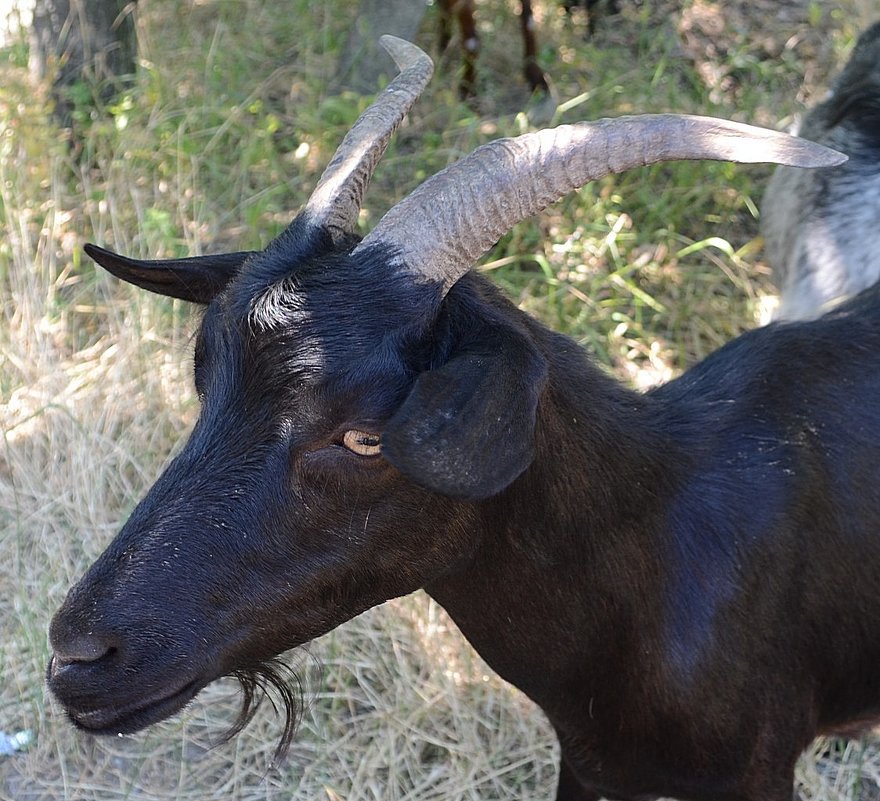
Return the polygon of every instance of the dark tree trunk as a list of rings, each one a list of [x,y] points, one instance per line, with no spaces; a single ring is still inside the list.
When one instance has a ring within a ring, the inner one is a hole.
[[[52,79],[57,115],[64,123],[69,123],[74,105],[72,86],[81,85],[88,87],[88,95],[105,101],[111,98],[124,83],[124,77],[134,74],[136,55],[136,34],[134,14],[135,0],[36,0],[31,31],[31,71],[40,79]]]

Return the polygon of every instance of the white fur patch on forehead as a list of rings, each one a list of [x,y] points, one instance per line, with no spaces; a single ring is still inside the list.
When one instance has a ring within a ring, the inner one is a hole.
[[[308,313],[305,309],[303,293],[299,290],[294,276],[288,276],[272,283],[248,301],[246,313],[246,323],[249,330],[254,335],[274,331],[306,320]]]

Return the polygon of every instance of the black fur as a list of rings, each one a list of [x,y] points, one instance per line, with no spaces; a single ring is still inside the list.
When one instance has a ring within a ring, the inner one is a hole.
[[[294,225],[284,244],[250,260],[207,307],[196,349],[196,382],[204,408],[188,443],[143,500],[112,544],[71,592],[52,622],[49,685],[77,725],[94,732],[132,731],[175,712],[211,680],[231,672],[241,679],[245,703],[236,730],[250,718],[261,687],[275,686],[287,717],[279,754],[291,743],[297,703],[272,659],[385,600],[424,587],[448,612],[489,665],[542,706],[561,742],[559,801],[668,796],[697,801],[791,801],[794,760],[817,734],[856,730],[880,719],[880,362],[880,289],[874,288],[816,322],[772,325],[739,337],[677,380],[644,396],[631,392],[594,366],[578,346],[517,310],[483,277],[468,273],[445,296],[390,269],[389,254],[375,250],[356,262],[322,235]],[[383,455],[360,455],[345,447],[349,429],[385,437]]]
[[[302,707],[302,688],[297,674],[284,663],[273,659],[248,668],[239,668],[233,671],[233,675],[239,683],[242,693],[242,702],[239,714],[224,736],[223,740],[231,740],[253,719],[263,701],[268,698],[276,712],[282,712],[284,717],[284,728],[275,751],[274,762],[278,764],[289,749],[295,735],[299,718],[299,712]]]

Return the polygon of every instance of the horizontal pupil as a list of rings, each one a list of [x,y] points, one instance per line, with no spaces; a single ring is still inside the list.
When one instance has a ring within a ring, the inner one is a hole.
[[[347,448],[363,455],[375,455],[381,446],[381,435],[372,432],[355,429],[351,429],[345,432],[343,439],[343,443]]]

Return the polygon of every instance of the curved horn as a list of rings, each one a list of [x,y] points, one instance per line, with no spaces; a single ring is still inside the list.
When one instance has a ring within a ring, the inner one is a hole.
[[[304,209],[312,223],[328,229],[335,242],[355,229],[363,196],[375,168],[385,151],[393,133],[431,78],[433,71],[433,62],[419,47],[393,36],[385,35],[378,40],[395,61],[401,72],[380,95],[361,115],[346,135],[320,179]]]
[[[441,283],[444,294],[509,228],[592,180],[640,166],[677,159],[710,159],[750,163],[767,162],[806,167],[832,166],[846,160],[845,156],[822,146],[786,134],[718,119],[683,115],[647,115],[578,123],[491,142],[430,178],[386,213],[371,233],[353,250],[353,255],[377,245],[389,248],[399,268],[420,280]]]

